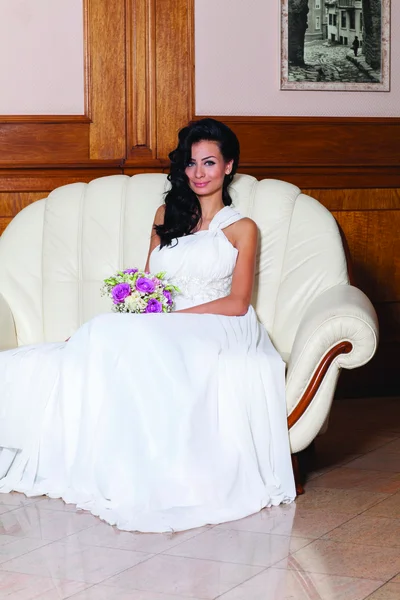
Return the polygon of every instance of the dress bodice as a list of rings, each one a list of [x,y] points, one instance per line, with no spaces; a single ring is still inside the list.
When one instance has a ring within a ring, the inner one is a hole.
[[[231,207],[225,206],[214,216],[207,230],[202,230],[187,236],[176,239],[171,246],[160,249],[157,245],[150,257],[150,269],[152,273],[165,272],[168,280],[179,287],[181,292],[176,298],[176,309],[179,310],[214,300],[228,295],[231,289],[232,277],[238,252],[225,235],[223,229],[244,217]]]

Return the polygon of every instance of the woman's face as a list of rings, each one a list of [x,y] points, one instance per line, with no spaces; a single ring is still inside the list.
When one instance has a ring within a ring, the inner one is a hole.
[[[192,145],[191,159],[185,170],[189,183],[191,189],[195,192],[197,196],[208,196],[216,194],[222,190],[225,175],[230,173],[232,169],[233,161],[226,163],[216,142],[204,140]]]

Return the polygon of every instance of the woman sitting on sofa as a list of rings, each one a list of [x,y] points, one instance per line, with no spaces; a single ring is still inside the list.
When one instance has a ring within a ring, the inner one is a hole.
[[[239,143],[234,133],[225,125],[213,119],[203,119],[181,130],[177,148],[171,153],[170,190],[155,217],[146,269],[153,273],[163,271],[180,289],[173,314],[102,314],[83,325],[67,342],[28,346],[0,353],[0,376],[6,390],[0,402],[0,491],[60,497],[122,529],[157,532],[186,529],[238,519],[273,505],[291,502],[295,496],[286,419],[284,364],[251,306],[257,245],[257,225],[234,209],[228,189],[239,163]]]

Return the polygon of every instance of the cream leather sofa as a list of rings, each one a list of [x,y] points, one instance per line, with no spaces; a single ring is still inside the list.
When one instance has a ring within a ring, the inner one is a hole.
[[[376,314],[368,298],[358,289],[349,285],[345,256],[335,220],[323,206],[291,184],[274,180],[258,180],[246,175],[237,175],[231,187],[235,206],[241,213],[254,219],[260,230],[260,246],[254,302],[258,315],[287,364],[287,408],[292,452],[296,453],[309,445],[320,431],[327,419],[341,368],[353,369],[369,362],[377,347],[378,329]],[[100,296],[99,289],[103,278],[121,267],[144,266],[148,249],[150,231],[155,210],[162,202],[167,183],[166,176],[161,174],[142,174],[131,177],[119,175],[95,179],[90,184],[76,183],[56,189],[48,197],[25,208],[12,221],[0,239],[0,349],[7,349],[26,344],[65,340],[83,323],[95,315],[109,310],[109,300]]]

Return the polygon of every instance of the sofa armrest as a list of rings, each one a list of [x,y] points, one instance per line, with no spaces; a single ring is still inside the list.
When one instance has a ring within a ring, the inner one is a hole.
[[[288,365],[286,384],[288,415],[293,410],[302,398],[314,375],[324,361],[327,369],[334,361],[338,369],[343,368],[352,369],[366,364],[372,357],[376,350],[378,342],[378,323],[376,313],[370,301],[364,293],[356,287],[348,285],[338,285],[324,292],[311,303],[304,316],[297,331]],[[329,352],[332,360],[329,362]]]
[[[17,347],[17,340],[14,319],[10,308],[8,304],[0,292],[0,351],[9,349]]]

